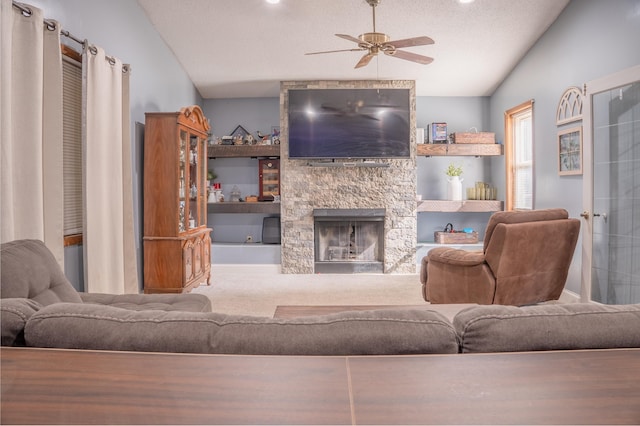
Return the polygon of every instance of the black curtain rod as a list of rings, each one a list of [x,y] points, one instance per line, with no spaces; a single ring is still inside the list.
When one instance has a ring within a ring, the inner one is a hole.
[[[81,40],[67,31],[60,28],[60,34],[74,41],[90,51],[93,55],[97,54],[97,49],[93,46],[88,44],[87,40]],[[12,0],[12,5],[21,11],[24,16],[29,17],[32,15],[32,10],[26,5]],[[56,22],[52,20],[48,19],[44,19],[43,21],[45,25],[48,30],[53,31],[56,29]],[[105,59],[109,61],[111,65],[115,65],[116,62],[114,57],[109,56],[105,55]],[[123,63],[123,72],[126,72],[130,70],[129,66]]]

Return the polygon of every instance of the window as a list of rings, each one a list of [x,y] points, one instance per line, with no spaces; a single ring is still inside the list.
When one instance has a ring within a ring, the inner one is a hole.
[[[505,112],[505,154],[506,176],[506,210],[533,210],[533,100],[524,103]]]
[[[63,172],[64,194],[64,246],[82,244],[83,219],[82,164],[82,144],[81,127],[82,105],[82,62],[81,55],[63,44],[62,48],[63,90]]]

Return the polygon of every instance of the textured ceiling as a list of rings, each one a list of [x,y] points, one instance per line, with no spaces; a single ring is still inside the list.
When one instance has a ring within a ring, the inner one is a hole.
[[[280,4],[272,5],[263,0],[138,0],[151,22],[182,65],[200,93],[205,98],[269,97],[278,96],[280,80],[346,80],[391,79],[415,80],[418,96],[490,96],[505,77],[566,6],[570,0],[477,0],[470,4],[461,4],[456,0],[382,0],[376,11],[376,31],[388,34],[394,40],[425,35],[433,38],[436,44],[404,49],[435,58],[430,65],[422,65],[383,55],[373,59],[367,67],[354,69],[363,52],[344,52],[307,56],[307,52],[355,48],[355,43],[336,37],[336,32],[355,36],[373,30],[371,7],[363,0],[281,0]]]

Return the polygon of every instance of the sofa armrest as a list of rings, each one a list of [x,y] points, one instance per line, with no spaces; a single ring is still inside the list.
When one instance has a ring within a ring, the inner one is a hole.
[[[212,308],[210,299],[206,295],[193,293],[183,294],[120,294],[88,293],[79,293],[82,300],[85,303],[110,306],[125,309],[139,311],[155,310],[168,311],[203,312],[211,312]]]
[[[472,307],[461,311],[455,316],[453,322],[460,339],[461,352],[504,352],[583,349],[636,348],[640,346],[640,305],[603,305],[592,303],[570,303],[568,304],[545,304],[519,307],[498,305]]]
[[[33,300],[24,298],[8,298],[4,299],[0,299],[0,312],[1,346],[25,346],[24,329],[29,318],[39,310],[43,306]]]
[[[441,247],[430,250],[428,254],[428,262],[437,262],[450,265],[469,266],[474,266],[482,264],[485,262],[485,257],[483,251],[473,251],[442,247]]]

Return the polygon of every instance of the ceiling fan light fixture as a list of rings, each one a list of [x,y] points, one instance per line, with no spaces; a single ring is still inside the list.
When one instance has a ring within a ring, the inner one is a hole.
[[[369,44],[378,45],[384,44],[390,40],[389,36],[383,33],[373,32],[368,32],[370,33],[365,33],[358,36],[359,39]]]
[[[357,38],[346,34],[334,34],[338,37],[356,43],[358,47],[350,49],[345,49],[306,53],[306,55],[352,51],[362,51],[366,52],[354,68],[360,68],[367,65],[373,57],[377,57],[380,52],[389,56],[425,65],[431,63],[434,59],[429,57],[403,50],[398,50],[400,48],[420,46],[433,44],[434,42],[431,38],[424,36],[415,37],[397,40],[392,40],[389,35],[376,31],[376,20],[375,12],[376,6],[380,4],[381,0],[364,0],[372,8],[373,31],[361,34]]]

